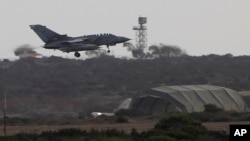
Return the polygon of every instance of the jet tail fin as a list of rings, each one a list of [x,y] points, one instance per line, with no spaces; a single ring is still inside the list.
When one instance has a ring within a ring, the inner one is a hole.
[[[68,36],[66,35],[61,35],[55,32],[50,29],[49,29],[45,26],[37,24],[38,25],[30,25],[31,29],[35,30],[34,31],[40,38],[44,43],[47,43],[51,41],[55,41],[60,39],[65,38]]]

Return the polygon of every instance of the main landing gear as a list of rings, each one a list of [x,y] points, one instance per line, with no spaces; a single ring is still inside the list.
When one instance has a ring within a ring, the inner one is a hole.
[[[107,45],[108,51],[106,52],[110,53],[109,45]]]
[[[80,57],[80,53],[76,51],[74,55],[76,56],[74,57]]]

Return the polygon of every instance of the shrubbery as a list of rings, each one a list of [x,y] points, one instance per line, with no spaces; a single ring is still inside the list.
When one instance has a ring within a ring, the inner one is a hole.
[[[173,115],[162,119],[156,124],[154,129],[144,132],[138,132],[133,128],[130,134],[114,129],[103,130],[99,131],[93,129],[89,131],[83,131],[79,129],[67,129],[56,131],[44,132],[40,134],[20,134],[13,136],[4,137],[0,137],[0,141],[60,141],[117,141],[227,141],[229,136],[219,133],[215,133],[207,131],[205,127],[199,122],[195,120],[190,116],[186,115],[178,114],[180,115]]]
[[[218,113],[223,111],[223,109],[216,106],[216,105],[211,104],[208,104],[204,105],[204,110],[205,108],[204,112],[211,113]]]
[[[190,113],[189,115],[193,117],[193,118],[202,122],[220,122],[237,121],[248,121],[250,116],[250,113],[240,113],[233,111],[226,111],[220,108],[215,105],[211,104],[206,104],[208,105],[204,105],[204,112],[198,112]]]
[[[200,135],[206,134],[207,132],[206,128],[199,122],[195,120],[189,116],[185,115],[174,115],[167,118],[162,119],[155,125],[155,129],[153,130],[161,130],[165,132],[165,134],[166,134],[172,137],[180,140],[181,139],[195,139]]]

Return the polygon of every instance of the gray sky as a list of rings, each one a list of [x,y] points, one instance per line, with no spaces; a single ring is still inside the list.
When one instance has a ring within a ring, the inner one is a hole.
[[[131,28],[138,24],[138,16],[144,16],[148,17],[148,45],[163,43],[165,44],[176,45],[187,51],[191,55],[222,54],[232,53],[234,55],[250,55],[250,0],[0,0],[0,15],[1,19],[0,34],[1,45],[0,50],[0,58],[14,58],[13,50],[19,46],[25,44],[30,44],[36,48],[36,51],[48,56],[53,55],[67,57],[72,57],[73,53],[67,54],[60,51],[46,50],[41,47],[43,43],[34,32],[30,29],[28,25],[33,24],[43,24],[59,33],[71,36],[77,36],[90,34],[109,33],[120,35],[135,39],[135,33]],[[126,50],[122,45],[110,48],[113,53],[118,56],[125,56],[130,54]],[[132,40],[133,44],[136,41]]]

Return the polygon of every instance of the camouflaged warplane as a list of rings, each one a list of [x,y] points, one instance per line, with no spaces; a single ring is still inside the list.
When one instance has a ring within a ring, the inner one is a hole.
[[[74,56],[79,57],[80,57],[80,55],[79,51],[83,51],[99,49],[101,45],[106,45],[108,49],[108,53],[109,51],[110,53],[109,46],[114,46],[119,43],[123,43],[129,40],[131,40],[130,39],[126,37],[118,36],[111,34],[102,34],[90,35],[75,37],[70,37],[66,35],[62,35],[55,32],[45,26],[37,24],[38,25],[30,25],[31,29],[35,30],[34,31],[41,39],[45,44],[43,47],[47,49],[57,49],[67,53],[71,52],[75,52]]]

